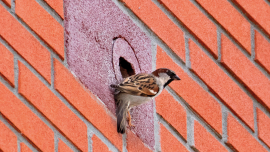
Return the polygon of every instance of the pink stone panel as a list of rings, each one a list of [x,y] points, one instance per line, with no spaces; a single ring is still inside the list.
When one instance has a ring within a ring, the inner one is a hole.
[[[121,57],[128,61],[126,62],[132,63],[132,68],[136,74],[141,72],[140,66],[137,59],[136,60],[136,55],[135,55],[133,50],[129,44],[128,45],[127,41],[122,38],[119,38],[115,40],[113,46],[113,67],[117,81],[122,81],[122,75],[120,71],[120,67],[116,65],[119,65],[119,58]]]
[[[121,77],[119,69],[119,57],[122,57],[132,64],[133,68],[136,73],[143,72],[150,73],[152,70],[151,40],[140,29],[136,24],[115,5],[113,1],[99,0],[91,1],[83,0],[79,1],[69,0],[64,0],[65,24],[65,44],[67,52],[67,60],[69,68],[90,91],[101,99],[111,112],[115,113],[115,104],[112,90],[109,86],[112,84],[118,83],[117,78]],[[131,109],[132,123],[136,126],[132,129],[143,142],[153,148],[154,146],[154,133],[153,102],[149,102],[144,105]],[[116,39],[117,37],[121,37],[121,39]]]

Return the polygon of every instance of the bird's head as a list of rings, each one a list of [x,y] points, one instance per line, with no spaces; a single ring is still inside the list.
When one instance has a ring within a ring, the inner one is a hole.
[[[164,88],[165,87],[170,83],[175,80],[180,80],[180,79],[175,73],[175,72],[169,69],[165,68],[160,68],[158,69],[153,72],[152,73],[152,74],[160,79],[163,84]]]

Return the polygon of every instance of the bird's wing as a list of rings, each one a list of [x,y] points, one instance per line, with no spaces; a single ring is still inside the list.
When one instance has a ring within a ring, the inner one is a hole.
[[[138,74],[126,78],[123,82],[119,84],[117,89],[122,92],[126,92],[124,93],[140,96],[145,96],[150,97],[154,96],[158,93],[159,89],[159,88],[153,75],[147,74]]]

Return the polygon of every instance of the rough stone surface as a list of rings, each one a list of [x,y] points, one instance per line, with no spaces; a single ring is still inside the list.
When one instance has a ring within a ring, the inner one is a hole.
[[[143,72],[150,73],[152,65],[151,40],[130,20],[128,16],[123,13],[111,0],[97,0],[93,1],[87,0],[76,1],[70,0],[64,0],[65,18],[65,35],[67,54],[67,61],[70,69],[91,92],[98,96],[113,113],[115,113],[115,104],[112,91],[108,85],[118,83],[117,77],[121,78],[119,67],[119,61],[118,57],[122,57],[132,64],[133,68],[136,73]],[[141,138],[143,142],[154,148],[154,133],[153,110],[153,102],[150,102],[142,106],[137,107],[131,110],[132,122],[136,127],[131,129]],[[112,40],[118,37],[124,38],[122,39]]]
[[[120,71],[119,60],[120,57],[124,58],[127,62],[132,63],[132,68],[136,74],[141,72],[140,66],[137,59],[135,54],[130,45],[122,38],[119,38],[115,40],[113,46],[113,69],[115,73],[116,80],[119,82],[121,82],[123,78],[122,79],[122,75]]]

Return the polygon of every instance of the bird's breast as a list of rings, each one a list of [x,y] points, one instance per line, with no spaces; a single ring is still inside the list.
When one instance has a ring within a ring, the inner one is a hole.
[[[130,108],[143,104],[151,100],[152,98],[151,97],[147,97],[135,96],[134,99],[133,97],[131,101],[130,99]]]
[[[125,102],[130,102],[129,105],[129,109],[135,106],[137,106],[145,103],[151,100],[153,98],[149,97],[146,97],[133,95],[125,93],[121,93],[117,95],[116,96],[116,100],[121,100]]]

